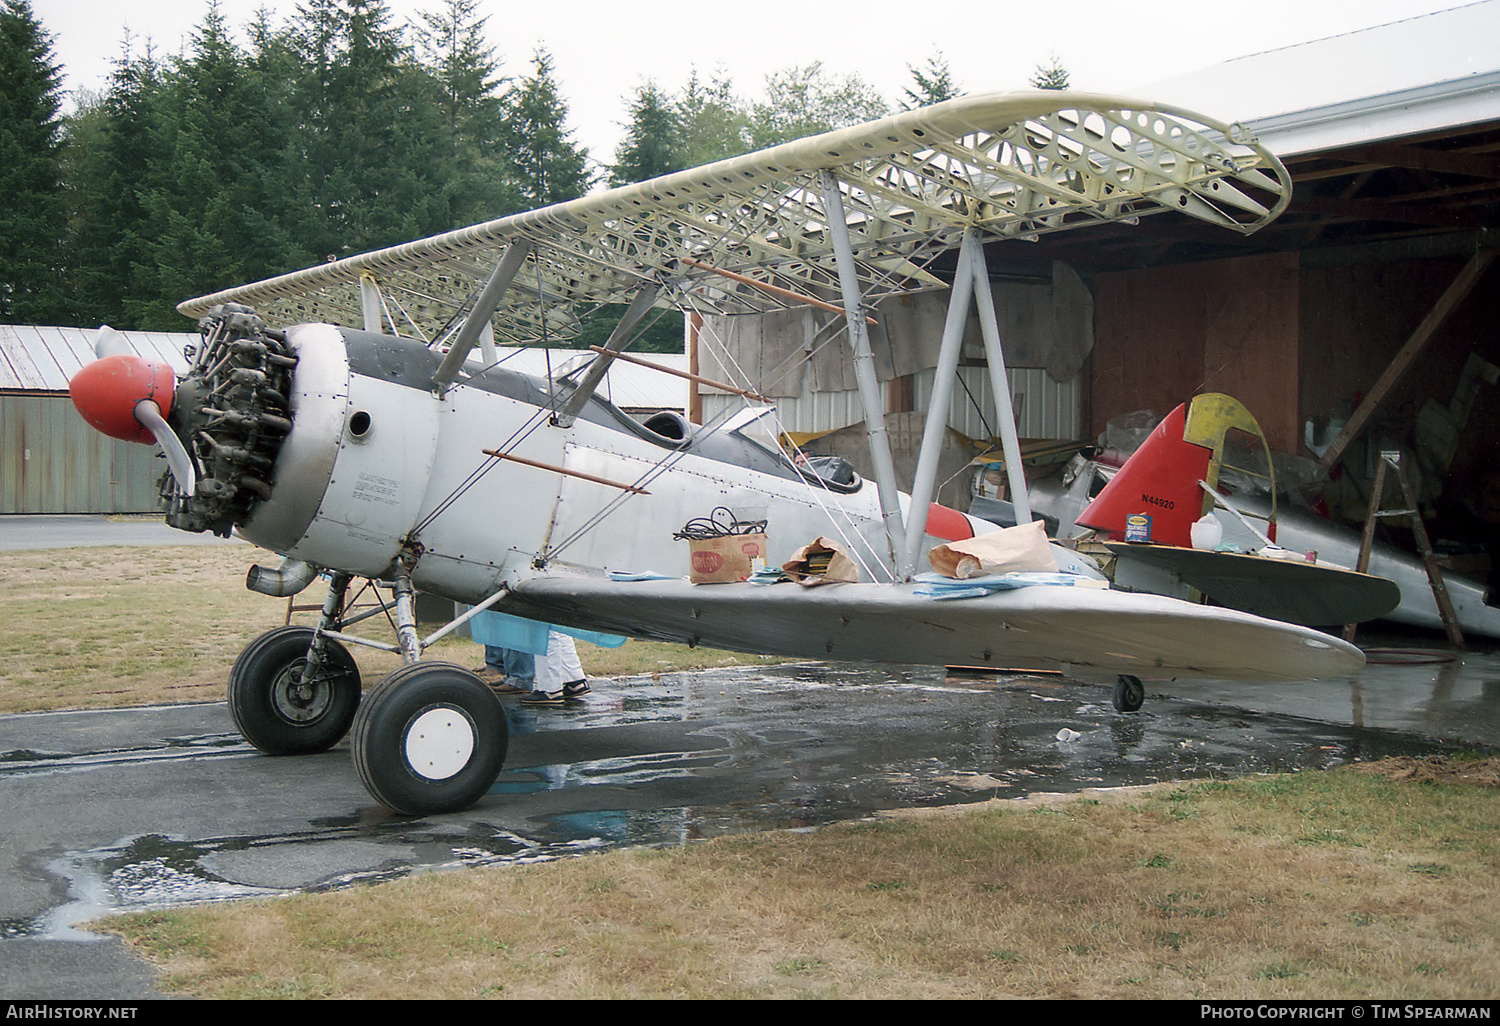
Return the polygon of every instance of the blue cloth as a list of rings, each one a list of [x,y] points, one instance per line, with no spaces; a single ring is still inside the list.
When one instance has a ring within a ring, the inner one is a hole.
[[[472,635],[475,641],[490,647],[506,648],[537,655],[546,655],[549,629],[547,624],[506,614],[485,610],[475,615],[469,622]]]
[[[1039,572],[1012,572],[1008,573],[960,580],[936,573],[921,573],[914,578],[917,583],[914,594],[940,601],[982,597],[998,591],[1034,586],[1078,586],[1082,581],[1086,585],[1089,579],[1076,574]]]
[[[469,622],[472,635],[475,641],[485,645],[511,649],[535,655],[545,655],[548,647],[548,634],[551,629],[606,648],[614,648],[624,644],[627,638],[567,627],[556,626],[508,614],[485,610],[474,616]]]

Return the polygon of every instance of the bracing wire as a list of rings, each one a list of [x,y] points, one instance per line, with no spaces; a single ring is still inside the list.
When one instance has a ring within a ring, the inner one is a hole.
[[[540,408],[495,449],[500,452],[509,453],[539,428],[550,422],[558,411],[562,397],[552,389],[550,351],[543,346],[547,355],[548,397],[546,405]],[[502,461],[498,458],[487,456],[474,470],[434,507],[432,511],[417,524],[413,531],[414,536],[419,534],[451,507],[486,474]],[[470,380],[514,356],[513,352],[471,376]],[[637,337],[646,327],[641,327],[633,337]],[[542,342],[546,341],[544,324]],[[620,499],[629,497],[626,492]],[[540,282],[538,288],[540,302]]]
[[[770,381],[777,381],[801,369],[819,352],[838,338],[841,330],[847,330],[847,318],[834,317],[816,329],[806,350],[789,354],[769,372]],[[559,402],[552,386],[551,353],[547,352],[547,371],[549,394],[547,407],[531,417],[498,448],[507,452],[552,418]],[[548,549],[547,558],[551,560],[618,509],[634,493],[622,493],[606,504],[571,535]],[[491,456],[473,472],[417,526],[419,531],[448,509],[499,461]],[[859,560],[865,572],[875,576],[859,554],[860,546],[852,544],[840,521],[846,519],[853,528],[852,518],[840,508],[836,516],[819,493],[816,502]],[[867,298],[895,280],[897,272],[880,268],[867,261],[860,261],[870,286],[865,293]],[[683,450],[675,450],[668,453],[635,482],[635,487],[643,487],[682,459]],[[533,260],[536,277],[536,294],[541,317],[542,340],[545,348],[547,330],[544,288],[539,260]],[[750,380],[728,349],[720,344],[715,353],[739,380]],[[730,218],[723,221],[719,239],[708,245],[709,254],[726,240],[737,221],[750,216],[748,211],[740,218]],[[708,435],[720,429],[725,421],[715,418],[706,426]],[[693,297],[684,290],[686,305],[698,312]],[[913,264],[917,264],[915,252],[907,259]],[[938,254],[935,250],[924,263],[929,263]],[[801,451],[794,446],[793,462]],[[814,494],[828,490],[814,486]]]

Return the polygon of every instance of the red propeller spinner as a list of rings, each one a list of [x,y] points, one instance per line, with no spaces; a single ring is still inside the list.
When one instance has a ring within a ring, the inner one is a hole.
[[[148,361],[133,353],[120,353],[96,360],[84,366],[69,382],[70,397],[81,416],[96,429],[111,437],[143,444],[154,444],[159,440],[137,414],[137,406],[145,400],[153,403],[161,419],[170,413],[176,378],[170,366]]]
[[[197,484],[197,472],[192,456],[164,419],[172,407],[175,391],[175,375],[169,365],[148,361],[134,352],[123,335],[106,325],[99,326],[94,349],[99,358],[81,369],[69,383],[70,396],[81,417],[102,433],[125,441],[156,445],[166,459],[179,492],[191,496]]]

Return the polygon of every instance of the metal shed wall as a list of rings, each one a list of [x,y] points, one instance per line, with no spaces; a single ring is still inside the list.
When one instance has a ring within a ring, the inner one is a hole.
[[[154,448],[111,439],[88,426],[78,415],[67,395],[0,392],[0,514],[156,512],[158,508],[156,483],[164,464],[155,458]]]
[[[97,329],[25,325],[0,325],[0,390],[34,391],[65,393],[70,379],[82,367],[95,359],[94,347]],[[183,346],[198,339],[197,332],[160,332],[120,331],[136,353],[149,360],[169,365],[179,375],[186,371],[187,363],[183,353]]]
[[[1055,381],[1043,369],[1019,368],[1007,370],[1020,436],[1032,438],[1077,438],[1084,427],[1080,418],[1081,375],[1063,384]],[[783,431],[827,433],[865,420],[856,391],[816,392],[808,390],[801,397],[776,399],[777,412]],[[968,393],[962,387],[956,390],[948,420],[949,427],[972,438],[980,439],[992,436],[997,422],[994,399],[986,367],[960,367],[959,376]],[[721,394],[702,395],[705,422],[742,407],[745,401],[737,396]],[[929,406],[936,370],[932,368],[915,375],[915,404],[917,412],[925,412]],[[881,383],[883,398],[888,398],[888,383]]]

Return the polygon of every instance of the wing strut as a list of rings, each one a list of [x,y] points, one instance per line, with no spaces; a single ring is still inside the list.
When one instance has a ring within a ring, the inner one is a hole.
[[[985,256],[982,246],[976,248],[976,255],[972,267],[975,285],[975,294],[991,383],[994,394],[1012,504],[1015,510],[1017,524],[1029,523],[1032,519],[1009,383]]]
[[[606,351],[599,354],[584,374],[578,385],[553,420],[556,425],[563,428],[569,427],[597,388],[607,372],[616,352],[625,348],[636,325],[656,300],[659,290],[658,283],[648,281],[642,284],[625,313],[612,331],[604,347]]]
[[[866,322],[862,309],[858,276],[839,184],[832,171],[819,171],[819,182],[838,269],[846,320],[855,363],[856,381],[866,419],[867,432],[892,568],[897,565],[903,526],[893,459],[885,423],[885,415]]]
[[[362,271],[359,276],[358,284],[361,307],[362,326],[365,331],[375,333],[383,333],[383,320],[380,295],[376,278],[372,272]]]
[[[489,320],[531,251],[532,245],[527,239],[517,239],[506,251],[490,276],[460,328],[445,358],[432,379],[434,389],[440,397],[445,394],[481,333],[481,329]]]
[[[938,459],[948,418],[953,382],[957,374],[967,316],[973,296],[974,280],[972,269],[976,248],[982,253],[982,244],[976,231],[971,228],[964,233],[947,311],[932,393],[925,421],[924,431],[914,478],[900,575],[907,579],[915,572],[936,482]]]
[[[936,486],[937,468],[962,346],[962,339],[971,299],[977,306],[998,414],[1000,431],[1011,495],[1018,523],[1030,523],[1031,517],[999,330],[981,237],[977,229],[969,228],[964,233],[944,330],[913,486],[901,570],[902,577],[914,575]]]

